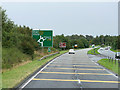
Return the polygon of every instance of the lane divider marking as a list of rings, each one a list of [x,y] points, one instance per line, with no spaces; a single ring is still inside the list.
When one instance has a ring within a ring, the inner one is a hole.
[[[74,81],[79,82],[87,82],[100,83],[118,83],[116,84],[120,83],[120,82],[116,81],[106,81],[94,80],[82,80],[78,81],[80,80],[76,80],[64,79],[43,79],[35,78],[33,80],[43,81],[41,80],[46,81],[72,81],[76,82]]]
[[[76,66],[87,67],[101,67],[99,66],[93,66],[81,65],[52,65],[52,64],[49,66]]]
[[[91,64],[85,63],[79,63],[81,62],[75,63],[71,62],[72,64],[71,65],[76,64],[76,65],[80,64],[89,65],[94,65],[94,63],[89,63]],[[64,62],[58,63],[53,62],[55,63],[52,64],[65,64],[65,62],[63,63]],[[67,64],[67,62],[66,61],[66,64],[69,65],[71,64]]]
[[[103,73],[104,74],[100,73],[73,73],[61,72],[39,72],[41,73],[54,74],[78,74],[91,75],[111,75],[113,74],[109,74],[105,73],[107,74]]]
[[[66,69],[79,70],[106,70],[104,69],[91,69],[83,68],[85,69],[81,68],[83,69],[79,68],[45,68],[48,69]]]

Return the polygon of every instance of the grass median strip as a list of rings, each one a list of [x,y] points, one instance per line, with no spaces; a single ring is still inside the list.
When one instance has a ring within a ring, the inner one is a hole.
[[[113,60],[113,63],[111,59],[109,62],[109,59],[102,59],[98,61],[99,64],[114,72],[118,74],[119,71],[120,73],[120,71],[117,70],[119,70],[118,67],[118,60],[116,60],[116,64],[115,65],[115,60]]]
[[[110,50],[114,52],[120,52],[120,49],[115,50],[111,48]]]
[[[61,51],[60,54],[57,54],[53,56],[51,56],[47,58],[40,61],[36,60],[33,61],[24,65],[18,67],[8,71],[2,73],[2,88],[12,88],[23,80],[32,73],[46,63],[52,59],[68,51]]]
[[[95,48],[90,50],[86,53],[89,54],[93,54],[91,55],[100,54],[98,51],[99,48]]]

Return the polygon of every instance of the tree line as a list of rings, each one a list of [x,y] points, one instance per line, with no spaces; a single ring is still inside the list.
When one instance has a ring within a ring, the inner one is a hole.
[[[35,52],[33,51],[36,50],[39,48],[37,41],[36,43],[34,39],[33,41],[32,34],[32,29],[28,28],[30,27],[23,26],[19,26],[15,24],[14,23],[14,22],[9,19],[5,13],[7,11],[3,10],[2,11],[2,47],[8,48],[15,47],[16,47],[24,53],[31,55]]]
[[[66,49],[74,48],[74,45],[78,44],[77,45],[78,47],[76,48],[88,48],[89,46],[89,42],[83,35],[79,35],[75,34],[77,35],[68,36],[64,36],[64,34],[60,35],[57,35],[53,37],[54,42],[53,40],[53,46],[58,49],[60,48],[59,45],[60,42],[65,42],[66,44]]]
[[[23,58],[26,56],[31,57],[31,61],[33,59],[34,51],[38,50],[40,48],[38,44],[32,37],[32,29],[28,28],[30,27],[24,26],[20,26],[19,24],[19,26],[9,19],[5,12],[7,11],[5,9],[4,11],[1,7],[0,9],[2,14],[2,67],[5,68],[7,67],[8,68],[12,67],[14,64],[18,64],[19,63],[23,61],[21,60],[25,59]],[[25,55],[24,57],[23,57],[23,55]],[[20,56],[21,54],[22,56]]]
[[[119,36],[115,36],[105,35],[106,36],[101,35],[99,36],[94,37],[96,38],[92,38],[94,39],[90,42],[93,43],[96,45],[102,45],[111,46],[113,48],[111,49],[117,50],[115,49],[120,49],[120,34]]]
[[[59,48],[59,43],[62,42],[66,42],[67,47],[66,48],[66,49],[73,48],[72,45],[73,47],[76,43],[78,46],[78,48],[87,48],[91,45],[93,44],[103,46],[110,46],[113,48],[111,49],[117,50],[115,49],[120,49],[120,34],[119,36],[115,36],[105,35],[106,36],[102,35],[94,37],[91,35],[84,35],[86,36],[82,35],[76,35],[78,34],[69,36],[64,36],[64,34],[61,35],[58,35],[54,36],[54,46],[55,48]]]
[[[34,52],[38,50],[42,50],[41,49],[39,45],[32,37],[32,29],[24,25],[25,26],[21,26],[16,24],[8,18],[8,17],[5,12],[7,11],[5,10],[4,10],[1,8],[0,8],[2,16],[2,47],[7,49],[9,50],[10,48],[14,48],[14,47],[21,51],[23,53],[30,56],[33,59]],[[79,46],[76,48],[87,48],[91,45],[93,44],[98,45],[103,45],[101,44],[112,46],[113,49],[120,49],[120,36],[112,36],[108,35],[104,36],[102,35],[94,37],[91,35],[77,35],[77,34],[69,36],[70,35],[65,36],[64,34],[60,35],[57,35],[53,37],[53,47],[56,49],[60,49],[59,47],[59,43],[62,42],[66,42],[66,49],[74,48],[72,47],[76,44]],[[11,65],[12,64],[15,62],[17,63],[21,62],[21,59],[17,60],[13,61],[13,59],[8,58],[7,60],[7,52],[6,54],[6,59],[3,58],[3,65],[7,65],[8,63],[12,61]],[[11,54],[13,53],[11,50]]]

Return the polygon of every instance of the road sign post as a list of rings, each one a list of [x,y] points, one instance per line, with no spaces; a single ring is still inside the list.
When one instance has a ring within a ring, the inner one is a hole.
[[[49,46],[48,51],[49,52],[51,52],[51,48]]]

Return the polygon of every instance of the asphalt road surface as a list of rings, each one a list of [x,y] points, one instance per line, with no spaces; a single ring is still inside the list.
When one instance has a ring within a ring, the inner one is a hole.
[[[99,48],[98,52],[103,55],[108,56],[114,59],[115,59],[115,52],[111,51],[110,49],[106,50],[105,49],[104,47],[103,50],[100,50]]]
[[[69,54],[67,53],[60,56],[55,59],[50,63],[46,66],[40,71],[23,85],[22,84],[22,88],[118,88],[118,78],[116,77],[112,74],[108,72],[103,68],[99,66],[90,60],[87,55],[87,51],[91,49],[81,49],[83,50],[79,50],[75,51],[75,54]]]

